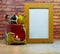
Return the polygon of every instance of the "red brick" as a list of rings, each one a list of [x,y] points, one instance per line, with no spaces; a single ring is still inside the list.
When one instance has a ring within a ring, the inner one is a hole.
[[[2,9],[3,8],[0,8],[0,12]]]
[[[60,18],[57,16],[53,16],[53,18],[58,19],[56,18]]]
[[[2,23],[4,22],[0,22],[0,25],[4,24]]]
[[[12,2],[8,1],[7,0],[6,4],[12,4]]]
[[[0,34],[4,34],[4,31],[1,31]]]
[[[0,18],[1,17],[4,15],[0,14]]]
[[[4,28],[0,28],[0,32],[5,30],[4,29]]]
[[[4,35],[0,35],[0,39],[1,41],[4,37]]]
[[[23,10],[24,6],[16,6],[16,8],[22,8]]]
[[[60,0],[53,0],[58,3],[60,2]]]
[[[60,11],[58,10],[54,10],[54,13],[60,13]]]
[[[0,20],[1,21],[3,21],[5,19],[1,17]]]
[[[0,5],[0,8],[2,8],[2,5]]]
[[[9,8],[15,8],[17,6],[11,5],[5,7]]]
[[[8,14],[12,14],[12,15],[16,13],[14,12],[5,12]]]
[[[4,11],[11,11],[11,8],[3,8]]]
[[[35,2],[47,3],[51,3],[55,1],[51,0],[35,0]]]
[[[2,2],[3,1],[0,1],[0,5]]]

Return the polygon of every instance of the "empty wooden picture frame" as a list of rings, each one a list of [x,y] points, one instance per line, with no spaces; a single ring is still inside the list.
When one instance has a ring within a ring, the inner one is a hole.
[[[24,14],[26,17],[25,18],[26,32],[26,42],[29,43],[52,43],[53,41],[53,5],[52,4],[40,3],[25,3],[24,8]]]

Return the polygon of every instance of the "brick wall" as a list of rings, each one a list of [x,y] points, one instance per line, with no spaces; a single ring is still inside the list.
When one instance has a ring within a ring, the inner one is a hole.
[[[54,7],[54,11],[52,12],[54,12],[53,17],[54,15],[53,19],[54,29],[53,27],[54,31],[53,30],[54,34],[54,39],[60,39],[60,0],[0,0],[0,38],[1,40],[4,36],[4,26],[3,22],[5,18],[4,17],[5,14],[15,14],[13,13],[18,12],[22,14],[23,16],[24,14],[24,3],[27,2],[41,3],[52,3]]]

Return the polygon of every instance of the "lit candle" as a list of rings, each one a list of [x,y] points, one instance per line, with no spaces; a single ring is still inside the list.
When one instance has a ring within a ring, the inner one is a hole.
[[[16,39],[18,39],[18,35],[16,35]]]

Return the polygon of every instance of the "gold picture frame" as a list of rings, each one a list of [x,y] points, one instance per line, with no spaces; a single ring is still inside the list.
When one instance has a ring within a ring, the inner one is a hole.
[[[53,5],[52,4],[42,3],[25,3],[24,8],[24,15],[26,16],[25,19],[26,31],[26,42],[29,43],[52,43],[53,41]],[[34,8],[38,8],[42,9],[40,8],[47,9],[45,8],[49,9],[49,18],[48,16],[49,20],[49,23],[48,21],[49,27],[49,38],[48,39],[46,38],[37,38],[39,39],[36,38],[32,39],[34,38],[29,38],[29,31],[30,33],[29,29],[30,25],[29,27],[29,9],[31,8],[36,9]]]

